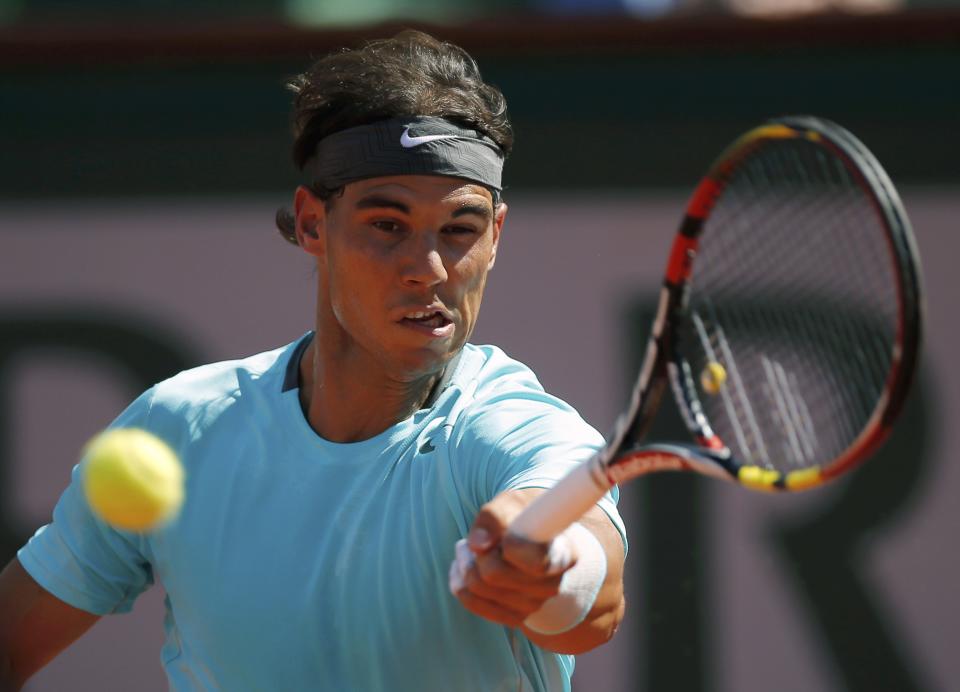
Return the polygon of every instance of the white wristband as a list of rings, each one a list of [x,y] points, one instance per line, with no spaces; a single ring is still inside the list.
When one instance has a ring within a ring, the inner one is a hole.
[[[599,541],[591,531],[579,523],[575,523],[554,539],[550,547],[551,560],[563,561],[563,556],[577,555],[577,563],[563,574],[558,594],[546,601],[540,608],[525,619],[524,625],[531,630],[548,635],[563,633],[575,627],[582,622],[592,608],[606,575],[607,569],[606,555]]]

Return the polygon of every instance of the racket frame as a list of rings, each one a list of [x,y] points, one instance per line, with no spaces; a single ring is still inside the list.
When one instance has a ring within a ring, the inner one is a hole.
[[[667,324],[674,325],[686,318],[690,279],[694,272],[695,250],[706,220],[730,179],[744,160],[757,148],[772,139],[806,139],[828,149],[867,194],[886,230],[887,251],[896,277],[897,325],[891,363],[883,393],[866,425],[844,452],[826,466],[812,466],[784,472],[755,465],[740,463],[713,432],[699,400],[697,384],[689,366],[678,354],[675,339],[665,339],[667,369],[682,418],[698,445],[705,450],[702,460],[716,463],[741,484],[757,490],[804,490],[817,486],[850,470],[867,458],[884,442],[901,410],[915,374],[921,339],[923,304],[919,256],[908,219],[895,187],[873,154],[851,133],[832,122],[809,116],[793,116],[776,119],[744,134],[725,150],[703,178],[692,196],[672,250],[664,286],[679,292],[681,298],[672,305]],[[681,251],[689,257],[689,261],[680,260]]]
[[[907,217],[893,184],[871,152],[850,133],[832,122],[808,116],[794,116],[775,119],[742,135],[721,154],[694,191],[672,245],[645,356],[628,405],[617,420],[606,445],[523,511],[512,523],[510,532],[538,541],[548,541],[589,510],[614,485],[647,473],[666,470],[691,470],[763,491],[802,490],[821,485],[854,467],[872,454],[886,439],[904,403],[915,372],[920,349],[923,306],[919,257]],[[678,325],[688,317],[689,294],[699,240],[706,221],[729,180],[746,157],[769,140],[805,138],[829,149],[868,194],[887,231],[888,253],[897,277],[898,325],[886,386],[870,419],[854,442],[830,465],[809,467],[785,472],[739,462],[712,429],[701,404],[693,372],[677,349]],[[677,406],[695,444],[640,444],[654,418],[668,383],[672,386]]]

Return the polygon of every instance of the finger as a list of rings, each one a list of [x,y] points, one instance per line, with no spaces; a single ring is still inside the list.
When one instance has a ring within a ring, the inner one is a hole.
[[[534,574],[520,570],[504,560],[499,551],[493,551],[483,555],[475,556],[475,563],[472,567],[471,574],[476,573],[477,578],[489,586],[499,589],[511,590],[526,593],[537,598],[550,598],[559,591],[562,575]]]
[[[499,536],[495,533],[491,534],[490,531],[482,526],[474,526],[469,533],[467,540],[469,548],[476,554],[482,554],[492,549],[496,544]]]
[[[537,611],[550,596],[540,596],[527,592],[517,591],[495,587],[485,582],[477,575],[476,571],[471,571],[465,578],[465,590],[472,594],[490,602],[494,603],[525,616]]]
[[[503,559],[518,569],[532,576],[561,575],[575,564],[578,556],[575,544],[567,535],[561,534],[546,544],[531,541],[508,532],[502,543]]]
[[[516,494],[509,492],[504,492],[482,506],[475,519],[468,539],[471,549],[478,554],[489,551],[499,544],[512,520],[521,512],[525,504]]]
[[[507,525],[503,524],[496,510],[487,505],[480,510],[468,535],[468,543],[472,551],[477,554],[482,554],[494,548],[500,542]]]
[[[463,590],[457,596],[463,606],[473,613],[489,620],[513,627],[519,627],[527,616],[508,607],[486,599],[468,590]]]

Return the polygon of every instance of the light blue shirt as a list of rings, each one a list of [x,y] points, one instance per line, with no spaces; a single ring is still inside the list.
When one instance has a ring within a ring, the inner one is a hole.
[[[457,540],[465,536],[480,506],[505,489],[549,486],[603,442],[570,406],[545,393],[531,371],[495,347],[466,345],[447,384],[432,405],[370,439],[346,445],[325,441],[309,427],[298,400],[297,365],[310,334],[292,345],[242,360],[214,364],[181,373],[143,393],[114,423],[115,427],[143,427],[161,436],[181,455],[187,474],[186,500],[178,519],[160,531],[141,535],[115,531],[89,513],[76,472],[54,511],[52,523],[40,529],[17,556],[36,582],[65,602],[98,615],[126,611],[155,578],[166,588],[166,638],[161,656],[172,690],[490,691],[569,690],[574,658],[543,651],[517,631],[470,614],[447,590],[447,574]],[[612,494],[599,504],[624,536]]]

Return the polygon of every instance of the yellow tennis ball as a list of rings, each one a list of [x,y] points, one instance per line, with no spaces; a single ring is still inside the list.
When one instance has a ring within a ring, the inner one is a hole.
[[[727,373],[724,367],[718,362],[713,361],[706,364],[701,374],[700,382],[703,389],[706,393],[713,395],[717,394],[725,383],[727,378]]]
[[[119,529],[137,532],[144,532],[160,527],[174,516],[181,506],[184,498],[184,472],[178,457],[170,447],[156,436],[144,430],[133,428],[108,430],[96,436],[88,443],[81,468],[84,493],[91,508],[106,522]]]

